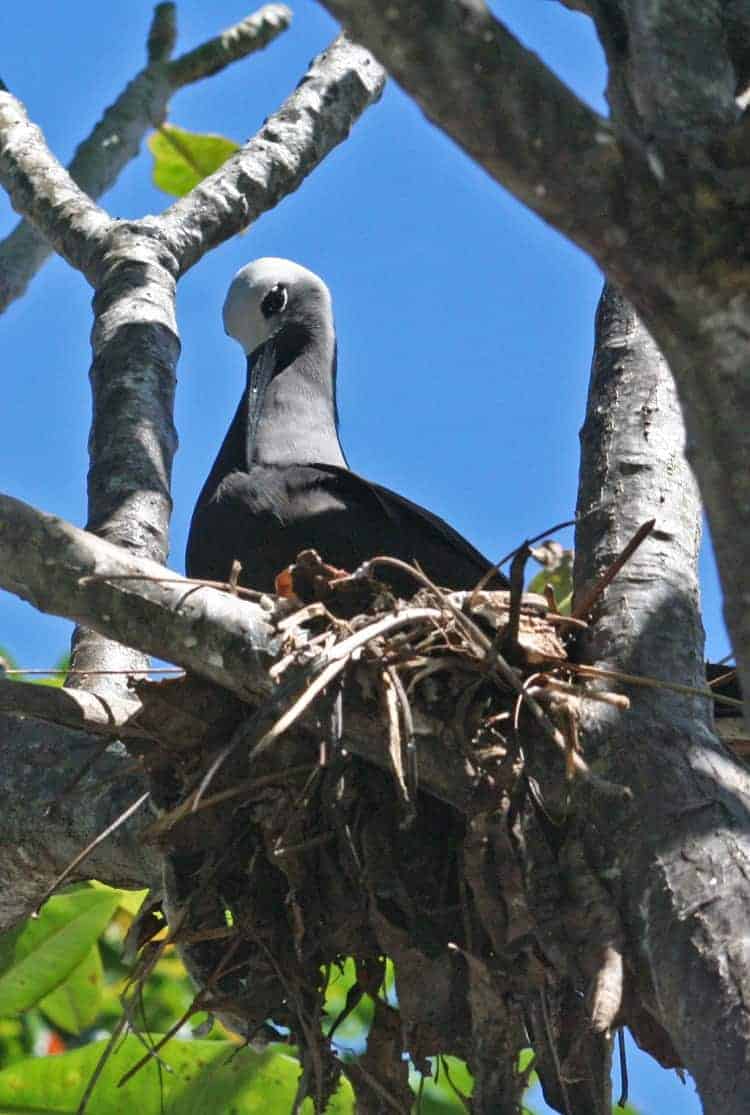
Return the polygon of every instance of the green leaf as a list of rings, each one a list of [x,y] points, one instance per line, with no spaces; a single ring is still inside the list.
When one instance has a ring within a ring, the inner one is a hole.
[[[63,983],[40,1001],[39,1006],[53,1025],[57,1028],[76,1035],[91,1027],[97,1019],[102,999],[103,981],[103,970],[99,948],[94,944],[84,958]]]
[[[202,1115],[206,1112],[230,1112],[234,1115],[289,1115],[300,1075],[300,1062],[288,1054],[288,1046],[269,1046],[263,1053],[228,1042],[171,1040],[159,1052],[160,1065],[152,1058],[121,1087],[117,1087],[123,1075],[145,1054],[144,1042],[130,1034],[108,1060],[92,1092],[86,1115],[119,1115],[126,1111],[137,1111],[139,1115]],[[73,1114],[107,1044],[101,1040],[74,1051],[47,1058],[25,1059],[0,1073],[0,1113],[36,1112]],[[327,1108],[330,1115],[350,1115],[354,1108],[350,1086],[345,1082]],[[305,1115],[311,1115],[312,1105],[307,1100],[302,1109]]]
[[[193,1042],[203,1047],[228,1046],[235,1054],[228,1059],[226,1055],[215,1060],[172,1100],[164,1115],[202,1115],[207,1111],[232,1112],[232,1115],[255,1115],[262,1112],[266,1115],[287,1115],[292,1108],[301,1069],[300,1062],[290,1054],[288,1045],[271,1045],[261,1053],[246,1047],[240,1050],[228,1043],[208,1042]],[[349,1082],[342,1078],[339,1088],[326,1109],[329,1115],[349,1115],[354,1109],[353,1094]],[[308,1098],[301,1107],[302,1115],[312,1115],[313,1105]],[[168,1056],[171,1045],[166,1050]]]
[[[88,884],[93,888],[106,893],[118,895],[118,906],[129,914],[134,917],[139,911],[148,893],[148,889],[128,890],[111,887],[97,880],[93,880]]]
[[[220,135],[194,133],[170,124],[164,124],[148,138],[148,145],[154,157],[153,180],[155,186],[170,195],[183,197],[201,181],[220,167],[240,147],[234,141]]]
[[[532,578],[526,591],[543,595],[546,585],[551,584],[554,590],[560,614],[570,614],[573,588],[572,573],[572,564],[569,559],[565,561],[553,571],[543,569]]]
[[[45,905],[40,915],[0,938],[0,1017],[27,1009],[56,988],[82,963],[111,918],[120,901],[120,891],[107,892],[83,886],[68,893],[51,898]]]

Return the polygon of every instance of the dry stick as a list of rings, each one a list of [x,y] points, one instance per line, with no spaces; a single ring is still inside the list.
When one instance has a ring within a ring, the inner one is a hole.
[[[526,543],[517,549],[511,564],[510,577],[510,603],[508,624],[502,636],[498,633],[494,638],[492,646],[493,651],[506,641],[509,647],[517,646],[520,623],[524,573],[527,560],[530,555],[530,545]]]
[[[285,782],[299,774],[306,774],[317,768],[317,764],[300,764],[268,775],[246,780],[232,787],[200,800],[196,806],[192,808],[193,799],[192,795],[169,812],[161,816],[143,832],[142,837],[146,839],[159,836],[168,831],[178,822],[189,813],[207,809],[238,796],[249,795],[254,791],[281,782]]]
[[[740,709],[744,707],[743,701],[715,693],[710,688],[702,689],[674,682],[670,682],[644,675],[635,675],[616,670],[573,663],[567,660],[559,659],[557,661],[562,668],[587,677],[618,681],[643,687],[669,690],[685,695],[698,697]]]
[[[58,675],[73,676],[82,674],[94,676],[105,675],[166,674],[178,673],[185,674],[184,668],[178,667],[150,667],[139,669],[103,669],[97,670],[87,669],[83,670],[56,668],[45,669],[41,668],[25,669],[21,668],[5,669],[0,672],[0,676],[11,675],[41,675],[45,676],[52,675]]]
[[[619,1060],[621,1080],[621,1085],[620,1094],[616,1105],[621,1108],[625,1107],[627,1103],[629,1094],[629,1083],[627,1061],[624,1034],[624,1029],[621,1025],[617,1031]]]
[[[141,574],[100,573],[82,576],[78,580],[78,584],[82,586],[98,582],[138,580],[150,583],[183,584],[190,585],[198,588],[202,587],[211,588],[254,600],[258,599],[269,594],[227,582],[185,577],[178,575],[171,577],[152,576]]]
[[[117,1022],[107,1043],[88,1081],[76,1111],[76,1115],[83,1115],[95,1086],[122,1032],[128,1024],[127,1017],[124,1013]]]
[[[500,571],[500,567],[517,554],[522,548],[530,546],[556,531],[571,526],[575,526],[578,520],[574,519],[556,524],[530,539],[525,540],[521,545],[515,548],[498,561],[485,573],[474,588],[470,600],[470,606],[473,602],[474,594],[482,590],[489,581],[496,573]]]
[[[413,801],[416,801],[416,795],[418,791],[418,756],[416,746],[413,719],[409,699],[397,670],[394,666],[388,666],[387,671],[399,700],[406,742],[406,783]]]
[[[575,618],[583,618],[590,610],[598,598],[653,529],[657,520],[653,519],[644,523],[637,531],[621,552],[595,584],[584,593],[582,598],[571,611],[571,615]]]
[[[279,719],[254,745],[249,756],[251,761],[264,751],[275,739],[295,722],[321,690],[325,688],[347,665],[354,652],[382,634],[404,626],[416,620],[439,618],[439,610],[425,608],[412,608],[383,618],[334,645],[325,655],[328,663],[291,706]],[[227,756],[223,755],[213,764],[218,768]],[[199,797],[205,788],[202,782]],[[215,771],[212,767],[210,777],[214,777]],[[235,746],[231,741],[228,748]]]
[[[542,685],[530,692],[537,698],[544,697],[546,692],[551,698],[556,693],[566,694],[580,699],[598,701],[618,708],[624,711],[630,708],[630,699],[625,695],[582,688],[544,674]]]
[[[707,682],[708,686],[712,689],[730,680],[734,680],[737,674],[736,668],[732,668],[732,669]]]
[[[137,811],[150,795],[149,791],[146,791],[114,821],[86,846],[68,865],[64,870],[45,891],[31,916],[38,917],[41,908],[44,903],[81,862],[97,847]]]
[[[412,817],[414,810],[414,804],[410,797],[409,791],[404,775],[402,751],[402,739],[400,727],[399,708],[399,702],[397,694],[388,673],[384,670],[381,675],[383,699],[388,719],[388,748],[395,777],[408,817]]]
[[[485,657],[492,644],[478,626],[455,605],[448,595],[443,592],[425,575],[407,563],[395,558],[381,556],[366,562],[363,568],[379,564],[389,565],[409,574],[433,592],[444,606],[452,613],[464,631],[481,649]],[[527,707],[543,731],[566,757],[568,751],[568,745],[563,735],[550,720],[536,701],[524,693],[523,685],[517,674],[496,650],[493,664],[498,674],[516,693],[524,695]],[[611,783],[595,774],[579,754],[574,754],[573,764],[578,774],[604,794],[629,799],[632,795],[628,788]]]

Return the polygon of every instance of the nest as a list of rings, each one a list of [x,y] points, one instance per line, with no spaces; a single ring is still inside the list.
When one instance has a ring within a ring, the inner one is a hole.
[[[621,930],[614,904],[582,854],[570,802],[572,786],[592,784],[621,801],[625,791],[598,781],[581,756],[577,728],[581,698],[625,700],[580,688],[569,668],[567,644],[576,622],[559,615],[544,597],[497,592],[445,593],[412,569],[420,590],[409,600],[398,599],[369,573],[344,580],[309,554],[298,562],[273,615],[282,645],[270,671],[277,688],[271,700],[256,710],[198,678],[137,686],[155,743],[134,742],[160,813],[146,835],[167,857],[166,910],[171,933],[200,989],[193,1007],[216,1013],[247,1040],[263,1041],[288,1031],[303,1063],[298,1102],[309,1094],[321,1112],[345,1070],[365,1110],[411,1110],[405,1052],[419,1069],[429,1073],[428,1056],[451,1053],[465,1059],[474,1073],[476,1109],[514,1110],[526,1082],[518,1067],[520,1048],[533,1043],[547,1099],[561,1110],[597,1110],[608,1085],[608,1035],[624,1012]],[[346,1010],[370,994],[377,1005],[364,1057],[343,1064],[321,1026],[326,981],[348,956],[354,958],[357,976]],[[386,956],[395,963],[398,1009],[379,994]],[[152,920],[139,930],[145,939],[157,923]]]

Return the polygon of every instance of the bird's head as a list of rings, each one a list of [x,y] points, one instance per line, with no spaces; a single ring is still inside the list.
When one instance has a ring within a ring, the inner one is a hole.
[[[317,275],[300,265],[286,259],[267,257],[252,262],[237,272],[230,286],[223,308],[224,330],[241,345],[248,356],[282,331],[298,334],[302,338],[313,338],[333,332],[331,297],[327,286]]]

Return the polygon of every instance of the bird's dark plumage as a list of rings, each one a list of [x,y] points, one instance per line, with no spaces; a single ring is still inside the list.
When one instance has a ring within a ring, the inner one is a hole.
[[[196,506],[190,530],[186,564],[189,576],[227,581],[234,558],[242,563],[241,583],[263,591],[273,591],[275,578],[303,549],[314,548],[328,564],[351,570],[378,553],[418,562],[431,579],[449,588],[471,588],[492,564],[439,517],[391,491],[349,471],[338,440],[335,394],[336,358],[330,295],[320,278],[287,260],[258,260],[238,273],[230,289],[224,312],[226,329],[242,343],[248,355],[248,383],[230,429]],[[399,592],[412,591],[415,585],[407,578],[384,568],[377,573]],[[505,584],[501,574],[491,587]]]

